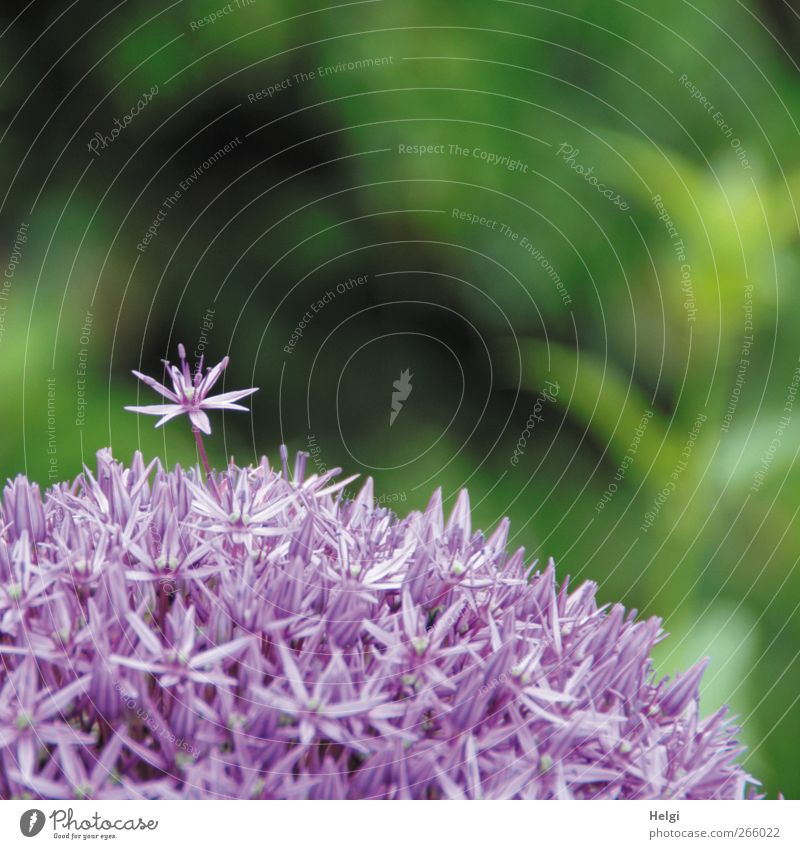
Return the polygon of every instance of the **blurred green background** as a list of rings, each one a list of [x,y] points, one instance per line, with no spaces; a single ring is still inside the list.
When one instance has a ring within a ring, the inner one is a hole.
[[[158,375],[179,341],[214,362],[229,352],[228,389],[259,385],[250,414],[218,416],[208,447],[214,463],[276,455],[279,442],[311,451],[314,469],[341,467],[375,477],[376,496],[401,511],[422,506],[437,485],[449,498],[468,485],[480,528],[511,516],[514,544],[543,559],[553,555],[561,575],[600,583],[599,597],[662,616],[671,637],[659,648],[658,669],[667,675],[710,653],[704,696],[707,712],[725,700],[741,719],[748,766],[770,795],[800,796],[797,762],[800,721],[800,557],[798,213],[800,202],[800,19],[789,2],[559,0],[555,2],[378,0],[337,4],[255,0],[101,5],[38,2],[0,14],[3,275],[0,279],[2,473],[24,472],[45,483],[74,476],[106,444],[122,459],[138,448],[169,463],[195,463],[192,434],[178,422],[156,431],[151,420],[123,412],[123,404],[157,402],[129,373],[133,367]],[[391,426],[393,384],[407,368],[412,389]]]

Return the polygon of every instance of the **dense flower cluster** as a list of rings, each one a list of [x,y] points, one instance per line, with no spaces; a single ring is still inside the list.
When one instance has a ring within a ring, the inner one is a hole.
[[[99,451],[96,469],[45,493],[21,475],[3,490],[0,544],[0,797],[65,798],[478,798],[742,798],[753,782],[734,761],[740,750],[722,710],[701,720],[697,692],[704,662],[673,682],[654,682],[648,655],[661,632],[658,620],[637,621],[619,605],[597,608],[594,584],[556,586],[553,565],[532,575],[521,550],[508,556],[506,520],[488,537],[472,530],[467,493],[462,492],[446,522],[438,491],[425,511],[400,518],[375,503],[370,481],[352,501],[341,496],[351,479],[333,483],[337,471],[306,477],[303,453],[290,473],[284,449],[282,466],[230,467],[207,481],[198,469],[168,471],[136,454],[129,468]]]

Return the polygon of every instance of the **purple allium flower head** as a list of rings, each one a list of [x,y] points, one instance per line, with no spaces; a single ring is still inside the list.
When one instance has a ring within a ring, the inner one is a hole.
[[[756,784],[736,762],[741,750],[724,708],[703,719],[699,711],[698,686],[705,660],[673,682],[655,680],[649,654],[662,635],[659,619],[639,620],[620,605],[598,607],[595,584],[557,584],[552,562],[542,570],[506,550],[509,527],[505,519],[488,538],[471,527],[469,497],[462,491],[447,522],[438,491],[426,510],[399,517],[376,504],[370,481],[353,500],[344,499],[337,471],[307,476],[303,454],[290,472],[285,450],[277,470],[265,459],[258,465],[210,473],[145,463],[140,454],[126,467],[101,450],[96,470],[44,493],[20,476],[3,490],[0,535],[0,798],[367,798],[744,798]],[[173,369],[174,391],[159,389],[172,402],[169,414],[198,411],[225,361],[199,381]]]
[[[193,426],[206,434],[211,434],[210,422],[205,410],[248,410],[235,402],[259,390],[255,388],[234,391],[215,396],[207,396],[229,363],[227,355],[218,365],[207,369],[206,375],[202,374],[202,356],[195,373],[191,374],[184,347],[181,343],[178,347],[181,364],[180,369],[164,359],[164,363],[173,383],[173,389],[168,388],[154,379],[135,370],[132,373],[143,382],[167,399],[171,403],[145,406],[127,406],[125,410],[161,417],[155,426],[159,427],[179,415],[188,414]]]

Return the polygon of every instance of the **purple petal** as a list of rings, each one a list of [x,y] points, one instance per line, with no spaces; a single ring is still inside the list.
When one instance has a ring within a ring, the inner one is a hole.
[[[202,408],[213,409],[239,409],[246,410],[247,408],[233,405],[233,403],[258,391],[257,387],[251,389],[234,391],[203,399],[202,404]]]
[[[205,434],[211,434],[211,427],[209,418],[204,412],[196,410],[190,413],[189,416],[192,424]]]
[[[172,414],[176,415],[184,412],[183,406],[175,404],[163,404],[161,405],[131,406],[126,406],[124,410],[150,415],[157,415],[162,416],[166,414]]]
[[[229,363],[229,357],[225,356],[220,363],[210,369],[200,383],[198,389],[201,399],[207,394],[215,384]]]
[[[154,379],[135,370],[132,373],[140,380],[160,394],[164,397],[176,403],[178,402],[178,398],[174,392],[159,382]]]

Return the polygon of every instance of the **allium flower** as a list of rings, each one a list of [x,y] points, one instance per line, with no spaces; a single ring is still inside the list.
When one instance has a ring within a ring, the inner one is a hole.
[[[370,481],[353,500],[344,500],[335,472],[306,476],[303,454],[290,474],[285,450],[277,470],[265,459],[256,467],[231,466],[206,478],[198,468],[167,470],[136,455],[127,467],[99,451],[96,470],[43,493],[20,476],[3,491],[0,533],[0,798],[323,798],[738,799],[753,795],[754,782],[736,761],[742,750],[723,709],[701,718],[697,691],[705,660],[673,682],[655,679],[649,654],[662,635],[659,619],[639,620],[620,605],[598,607],[595,584],[557,585],[553,563],[540,571],[519,551],[507,553],[508,521],[487,537],[471,528],[469,497],[463,491],[446,522],[439,491],[426,509],[401,518],[375,503]],[[204,385],[177,371],[174,407],[195,413],[218,373]]]
[[[193,426],[207,435],[211,433],[210,422],[205,410],[234,410],[247,411],[246,407],[240,405],[235,402],[258,391],[257,388],[234,391],[215,396],[207,396],[229,363],[227,356],[218,364],[212,368],[208,368],[205,377],[202,373],[202,357],[194,375],[191,374],[184,347],[180,343],[178,347],[181,367],[175,366],[164,360],[166,368],[170,375],[174,387],[172,391],[151,377],[134,370],[134,375],[161,395],[169,400],[168,404],[137,406],[127,406],[125,410],[161,417],[155,426],[159,427],[179,415],[187,414]]]
[[[194,375],[191,374],[184,347],[179,343],[178,348],[181,367],[177,367],[164,360],[165,366],[171,377],[174,389],[169,389],[154,379],[135,370],[133,374],[172,403],[166,404],[124,407],[127,411],[161,416],[155,428],[178,416],[187,414],[192,424],[199,456],[207,477],[212,473],[205,449],[201,433],[211,434],[210,420],[205,410],[232,410],[247,411],[247,408],[234,402],[256,392],[257,388],[239,390],[208,397],[209,393],[229,363],[227,355],[217,366],[207,369],[206,375],[202,376],[203,355],[201,357]]]

